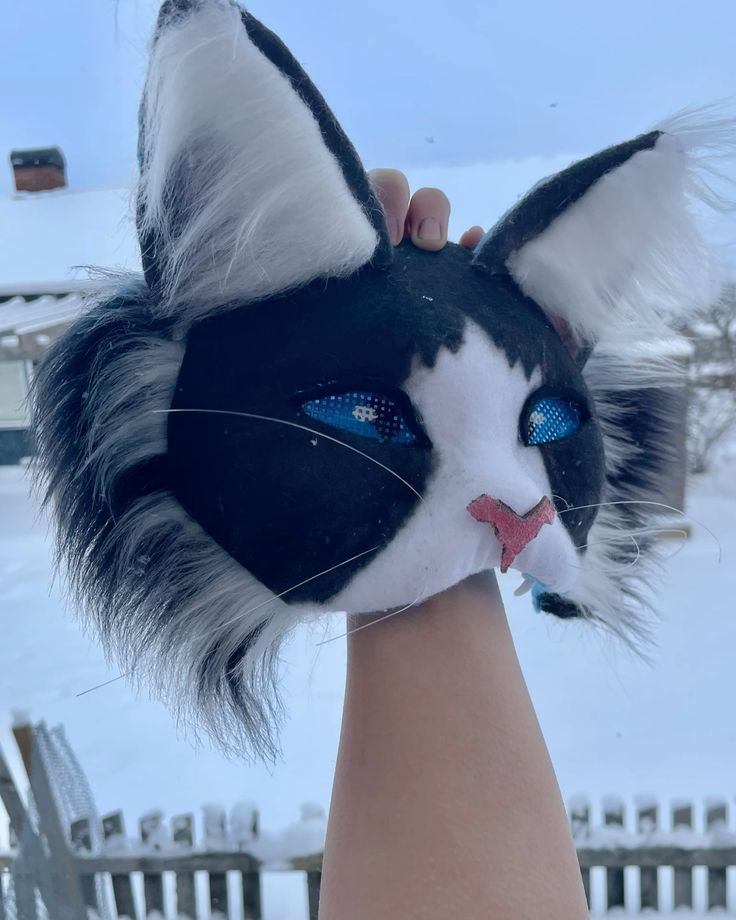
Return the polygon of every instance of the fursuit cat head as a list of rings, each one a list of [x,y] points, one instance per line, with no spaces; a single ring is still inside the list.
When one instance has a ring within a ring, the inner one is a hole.
[[[272,753],[277,706],[273,692],[279,642],[298,621],[324,611],[376,612],[415,604],[484,569],[517,570],[539,611],[594,621],[623,636],[641,634],[642,589],[648,582],[648,509],[664,495],[681,426],[668,366],[643,345],[663,334],[662,311],[686,308],[701,290],[705,261],[690,203],[698,194],[696,151],[713,140],[707,129],[684,117],[581,161],[534,187],[470,252],[451,244],[437,254],[389,244],[383,211],[356,153],[317,90],[280,40],[231,0],[166,0],[160,12],[141,109],[137,219],[144,274],[121,277],[49,351],[35,386],[39,470],[55,513],[59,550],[78,604],[126,671],[149,678],[158,694],[178,710],[193,714],[226,749]]]

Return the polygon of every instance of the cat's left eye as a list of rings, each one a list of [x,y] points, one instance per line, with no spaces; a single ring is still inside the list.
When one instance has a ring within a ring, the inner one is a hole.
[[[521,424],[522,441],[529,447],[558,441],[570,436],[580,429],[587,416],[585,407],[573,399],[551,395],[544,395],[529,402],[522,415]]]
[[[384,392],[356,389],[342,392],[335,392],[301,402],[299,407],[309,416],[327,425],[372,439],[395,444],[412,445],[420,443],[420,438],[413,420],[408,399],[404,394],[389,394]]]

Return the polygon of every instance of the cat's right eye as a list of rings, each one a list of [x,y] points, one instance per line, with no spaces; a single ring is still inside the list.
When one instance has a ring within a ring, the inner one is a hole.
[[[332,427],[383,442],[405,445],[427,444],[427,438],[420,429],[408,398],[404,393],[378,391],[357,388],[340,392],[327,393],[299,403],[301,410],[310,417]]]

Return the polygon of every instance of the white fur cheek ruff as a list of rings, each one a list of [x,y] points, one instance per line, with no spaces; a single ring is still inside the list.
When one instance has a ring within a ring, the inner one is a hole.
[[[662,332],[662,315],[686,311],[712,291],[713,268],[701,239],[693,211],[701,203],[714,205],[713,195],[702,180],[710,169],[698,159],[697,151],[717,145],[727,150],[735,145],[733,124],[706,124],[698,114],[676,118],[658,127],[663,132],[652,148],[635,153],[624,164],[608,172],[540,234],[511,255],[506,266],[523,291],[552,314],[565,320],[580,341],[593,342],[609,336],[632,340]]]
[[[248,36],[237,7],[227,0],[207,0],[194,10],[165,24],[154,44],[144,98],[143,123],[144,148],[140,189],[143,231],[154,231],[163,246],[163,301],[157,308],[164,314],[175,314],[183,327],[229,303],[254,301],[321,277],[348,275],[371,259],[378,236],[346,182],[336,158],[326,146],[315,117],[278,68],[261,53]]]
[[[417,365],[404,388],[421,414],[439,462],[422,501],[389,546],[355,576],[328,606],[360,614],[413,604],[446,589],[473,574],[499,566],[502,548],[490,525],[473,520],[466,506],[483,493],[499,498],[522,515],[551,492],[540,451],[520,444],[518,436],[518,417],[529,394],[540,385],[538,371],[528,381],[520,363],[510,369],[508,359],[475,323],[467,322],[463,344],[455,354],[442,348],[432,369]],[[544,526],[512,566],[563,592],[572,588],[579,576],[580,562],[567,532],[558,517],[551,525]]]

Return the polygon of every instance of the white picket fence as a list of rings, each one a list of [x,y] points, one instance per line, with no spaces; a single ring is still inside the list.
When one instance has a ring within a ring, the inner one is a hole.
[[[31,805],[26,808],[0,752],[0,794],[10,821],[13,844],[10,852],[0,854],[0,920],[81,920],[88,916],[103,918],[185,917],[202,920],[215,916],[238,920],[262,920],[262,875],[265,870],[303,873],[310,920],[317,920],[325,823],[324,813],[316,806],[305,806],[300,821],[283,834],[263,833],[256,808],[249,804],[236,805],[228,816],[222,807],[206,806],[197,833],[193,814],[176,815],[167,821],[160,812],[148,812],[137,821],[134,835],[129,833],[120,810],[98,818],[87,790],[67,789],[78,815],[72,822],[50,767],[69,771],[73,756],[68,750],[59,762],[50,756],[49,732],[43,724],[13,729],[30,779]],[[578,796],[567,806],[588,901],[594,916],[689,908],[701,911],[736,910],[736,832],[730,828],[728,803],[723,799],[708,799],[700,810],[685,800],[672,803],[666,814],[653,797],[639,797],[629,810],[619,798],[607,797],[596,817],[590,802]],[[79,808],[88,807],[89,815],[79,817]]]

